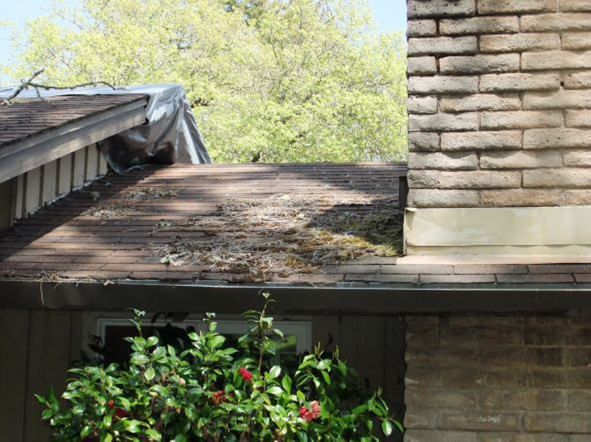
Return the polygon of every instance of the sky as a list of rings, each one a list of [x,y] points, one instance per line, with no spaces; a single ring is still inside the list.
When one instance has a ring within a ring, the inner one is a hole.
[[[9,22],[21,28],[27,20],[43,15],[48,12],[53,0],[24,0],[19,1],[11,0],[0,0],[0,23],[5,22]],[[384,32],[395,31],[405,31],[406,27],[406,0],[368,0],[374,12],[374,14],[379,30]],[[0,27],[0,62],[9,62],[11,57],[11,46],[8,33]],[[63,0],[64,5],[73,4],[78,0]],[[2,78],[0,78],[0,83],[2,83]]]

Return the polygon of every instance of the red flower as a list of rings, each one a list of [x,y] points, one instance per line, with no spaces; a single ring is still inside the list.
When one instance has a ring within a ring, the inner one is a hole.
[[[318,401],[312,401],[311,403],[311,407],[312,411],[313,419],[317,419],[320,417],[321,409]]]
[[[299,417],[304,419],[308,422],[312,422],[314,420],[319,418],[321,410],[318,401],[311,401],[311,410],[303,406],[299,408]]]
[[[115,401],[111,399],[107,403],[108,407],[112,409],[115,405]]]
[[[300,407],[299,410],[299,417],[304,419],[308,422],[311,422],[314,418],[313,419],[313,414],[305,407]]]
[[[238,370],[240,375],[244,380],[248,382],[252,382],[253,375],[250,371],[243,367]]]
[[[216,405],[218,405],[228,400],[225,395],[223,390],[220,390],[213,393],[212,394],[212,402]]]
[[[126,411],[119,408],[116,408],[115,411],[115,416],[116,416],[121,419],[128,416],[126,415],[128,415]]]

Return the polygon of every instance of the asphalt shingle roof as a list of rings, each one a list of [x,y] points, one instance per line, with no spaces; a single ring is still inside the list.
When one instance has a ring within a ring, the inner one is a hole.
[[[238,285],[244,283],[297,284],[344,287],[351,286],[465,287],[472,285],[490,287],[549,284],[572,285],[591,283],[591,264],[494,264],[423,265],[399,263],[397,256],[380,256],[379,243],[374,237],[347,240],[344,255],[333,237],[322,232],[335,232],[328,220],[366,220],[378,206],[387,212],[386,222],[402,219],[397,207],[398,177],[406,173],[406,165],[380,163],[376,164],[274,164],[149,166],[120,176],[108,176],[44,209],[0,235],[0,271],[3,279],[84,280],[164,281],[170,283],[197,284],[214,280]],[[306,249],[310,236],[300,241],[297,229],[291,229],[293,224],[319,233],[323,242],[314,244],[304,253],[285,254],[273,261],[274,254],[285,252],[285,243],[275,244],[277,230],[288,237],[287,250]],[[351,244],[362,249],[362,254],[351,253]],[[271,213],[264,212],[268,202],[275,204]],[[233,241],[239,245],[237,254],[231,255]],[[337,231],[355,237],[360,231]],[[319,259],[318,248],[330,251]]]
[[[111,95],[64,95],[49,97],[43,99],[35,98],[15,98],[10,105],[0,105],[0,149],[6,146],[25,139],[57,128],[66,124],[140,100],[145,99],[146,95],[136,94],[115,94]]]

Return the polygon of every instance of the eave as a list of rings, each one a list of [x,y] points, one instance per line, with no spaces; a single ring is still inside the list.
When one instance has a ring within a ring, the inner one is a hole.
[[[107,284],[103,281],[91,282],[69,281],[57,283],[42,282],[29,280],[0,280],[0,308],[25,309],[93,310],[102,311],[124,310],[134,308],[150,311],[185,312],[211,312],[237,314],[260,304],[260,293],[269,291],[275,300],[273,310],[275,314],[356,315],[436,314],[469,312],[476,313],[513,314],[521,313],[552,314],[578,314],[591,312],[591,284],[371,284],[352,283],[348,284],[317,286],[298,284],[231,284],[213,281],[197,283],[169,283],[158,281],[123,281]]]
[[[147,97],[138,97],[137,100],[124,104],[103,112],[92,114],[87,117],[76,120],[58,127],[3,146],[0,150],[0,183],[8,180],[77,150],[146,122],[145,109],[148,101]]]

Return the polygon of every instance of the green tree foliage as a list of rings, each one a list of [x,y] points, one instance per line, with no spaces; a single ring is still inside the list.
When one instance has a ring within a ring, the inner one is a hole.
[[[404,156],[406,148],[405,70],[406,62],[402,37],[399,33],[383,34],[375,33],[368,7],[362,0],[83,0],[78,11],[57,7],[54,14],[29,22],[19,61],[6,69],[14,79],[26,78],[35,70],[45,67],[44,80],[50,84],[67,85],[101,80],[118,85],[166,82],[178,82],[184,86],[211,154],[215,161],[248,161],[256,155],[266,162],[398,160]]]

